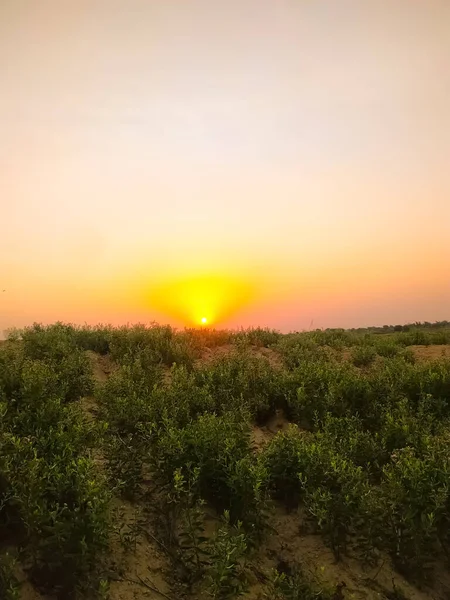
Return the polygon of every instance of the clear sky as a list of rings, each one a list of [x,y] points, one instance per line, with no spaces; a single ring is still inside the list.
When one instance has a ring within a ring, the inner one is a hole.
[[[450,1],[444,0],[32,0],[0,0],[0,330],[37,321],[111,322],[116,323],[156,320],[180,326],[198,324],[203,317],[216,326],[267,325],[284,330],[333,326],[354,326],[450,318]]]

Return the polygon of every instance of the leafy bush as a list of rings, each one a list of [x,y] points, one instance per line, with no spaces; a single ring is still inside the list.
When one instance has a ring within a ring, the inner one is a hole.
[[[360,346],[355,346],[352,350],[351,356],[353,364],[358,367],[364,367],[368,366],[373,363],[376,357],[376,351],[375,347],[368,345],[362,345]]]
[[[392,358],[396,356],[400,353],[401,349],[395,342],[390,340],[386,341],[383,340],[378,342],[376,346],[376,350],[378,355],[386,358]]]
[[[365,415],[368,420],[375,417],[379,409],[374,405],[375,401],[374,395],[370,385],[370,378],[363,376],[352,364],[326,361],[304,361],[288,375],[287,382],[291,384],[285,386],[287,406],[289,417],[295,422],[309,428],[314,425],[319,427],[328,412],[336,416],[343,416],[350,411]]]
[[[166,485],[172,482],[174,473],[179,470],[186,478],[191,466],[198,467],[197,490],[198,496],[207,500],[220,511],[229,510],[232,522],[245,518],[245,525],[247,529],[253,530],[261,525],[261,512],[264,502],[265,471],[259,468],[252,453],[249,435],[249,428],[244,414],[231,413],[220,416],[204,414],[181,430],[169,424],[158,440],[155,451],[156,471]]]
[[[24,332],[24,341],[0,351],[0,362],[7,368],[0,375],[0,413],[2,417],[0,425],[0,491],[5,522],[26,538],[25,554],[31,567],[32,577],[42,586],[49,588],[60,588],[67,597],[88,580],[106,546],[109,529],[108,513],[109,493],[93,462],[89,457],[89,449],[95,442],[96,432],[85,420],[78,403],[66,403],[78,398],[91,384],[84,361],[77,362],[83,356],[82,351],[73,350],[70,333],[58,326],[49,329],[48,335],[37,326],[32,330]],[[52,349],[49,342],[56,343]]]
[[[307,442],[303,433],[298,431],[295,426],[291,426],[286,432],[279,432],[264,449],[261,455],[261,461],[267,470],[270,488],[276,496],[284,501],[288,506],[293,507],[298,504],[303,489],[298,474],[301,472],[303,465],[301,461],[303,447]]]
[[[327,347],[317,345],[311,337],[301,334],[288,334],[281,337],[278,342],[273,348],[282,356],[287,367],[293,370],[306,360],[312,361],[316,360],[321,361],[328,361],[334,358],[333,352]]]
[[[244,343],[258,347],[265,347],[267,348],[275,344],[280,340],[281,336],[280,332],[267,328],[256,327],[254,328],[243,329],[233,335],[232,339],[235,344],[240,344]]]
[[[119,362],[129,364],[139,361],[143,367],[162,364],[170,366],[175,363],[184,365],[191,368],[196,357],[195,348],[191,345],[189,336],[177,332],[169,326],[159,326],[155,324],[150,326],[140,325],[115,329],[111,332],[110,351],[113,358]]]
[[[78,347],[84,350],[89,350],[104,355],[108,354],[110,351],[110,345],[113,329],[111,326],[107,326],[99,325],[100,326],[89,327],[91,326],[75,327],[74,334],[75,340]]]
[[[3,455],[1,470],[7,483],[10,503],[18,515],[28,538],[28,552],[32,561],[34,577],[43,585],[62,585],[68,593],[78,584],[78,578],[86,577],[95,563],[95,558],[105,548],[108,532],[107,514],[109,495],[104,484],[97,474],[95,466],[89,459],[75,454],[69,446],[58,448],[53,457],[50,452],[40,453],[34,446],[32,439],[7,436],[3,439]]]
[[[3,386],[6,393],[12,394],[17,391],[18,382],[23,381],[22,385],[28,386],[24,379],[28,378],[34,381],[33,385],[42,385],[49,389],[50,383],[45,380],[49,378],[53,387],[49,392],[68,402],[76,400],[93,392],[93,384],[91,364],[84,352],[76,346],[71,327],[58,324],[46,328],[37,324],[30,328],[26,328],[22,333],[22,341],[20,346],[9,346],[1,352],[0,364],[4,364]],[[40,384],[35,381],[40,370]],[[35,374],[30,373],[34,370]]]
[[[276,569],[272,572],[269,584],[265,596],[269,600],[331,600],[336,597],[336,591],[342,586],[336,586],[335,589],[326,585],[316,576],[307,575],[302,568],[298,565],[292,567],[283,565],[288,572],[280,571]]]
[[[385,458],[384,453],[384,448],[377,435],[373,434],[365,428],[361,419],[357,416],[341,417],[337,417],[327,414],[323,422],[323,426],[320,432],[317,433],[316,438],[320,443],[329,447],[351,461],[357,466],[363,467],[369,475],[378,475]]]
[[[215,400],[215,409],[219,414],[234,409],[239,410],[244,406],[257,421],[264,421],[275,408],[282,394],[280,373],[270,363],[265,357],[258,357],[245,352],[234,352],[227,356],[222,356],[209,363],[199,367],[196,371],[196,381],[198,385],[205,388]]]
[[[396,452],[391,461],[384,469],[380,492],[380,501],[384,526],[383,535],[398,566],[409,571],[416,570],[422,571],[430,565],[430,560],[436,553],[439,540],[439,533],[446,524],[450,483],[450,462],[448,454],[448,448],[430,445],[426,456],[419,458],[412,448],[405,448]]]
[[[245,590],[245,576],[242,561],[247,549],[246,537],[242,529],[242,522],[238,521],[235,525],[231,525],[229,513],[226,510],[223,517],[223,525],[218,530],[209,547],[209,554],[210,566],[207,574],[208,590],[211,597],[218,600],[227,600],[241,596]]]
[[[304,435],[292,429],[286,433],[278,434],[265,450],[262,458],[267,466],[269,481],[273,489],[287,497],[299,498],[305,506],[319,528],[330,541],[336,556],[345,549],[348,536],[353,525],[360,516],[360,499],[368,490],[367,476],[362,469],[331,448],[323,440]]]
[[[0,553],[0,597],[5,600],[18,600],[20,588],[17,579],[14,574],[14,558],[7,552]]]

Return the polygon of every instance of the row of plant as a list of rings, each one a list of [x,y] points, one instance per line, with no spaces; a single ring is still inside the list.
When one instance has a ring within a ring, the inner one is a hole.
[[[178,332],[168,327],[80,328],[59,324],[50,327],[32,326],[0,349],[0,534],[20,548],[20,560],[36,584],[66,598],[81,590],[94,589],[112,528],[109,506],[111,495],[118,494],[160,505],[160,524],[178,577],[194,597],[233,598],[244,592],[249,579],[247,565],[265,534],[273,502],[283,502],[289,510],[303,505],[312,527],[321,532],[338,557],[350,549],[376,561],[377,553],[388,551],[400,569],[425,575],[436,557],[449,553],[450,484],[449,441],[450,361],[416,363],[398,340],[380,342],[360,336],[348,362],[335,349],[349,345],[346,332],[316,332],[283,336],[268,330],[254,330],[216,339],[234,345],[235,350],[202,364],[196,360],[205,344],[213,346],[214,332]],[[336,590],[304,576],[300,565],[265,575],[268,598],[331,598]],[[251,442],[251,425],[262,424],[281,407],[294,425],[256,453]],[[87,350],[111,355],[119,366],[106,382],[94,386]],[[0,592],[13,598],[15,591],[13,556],[5,551],[0,556]],[[266,358],[247,349],[253,345],[271,347],[283,356],[286,367],[275,366]],[[79,399],[94,394],[100,408],[94,423],[84,415]],[[211,514],[218,519],[214,534],[205,534]],[[150,498],[145,494],[149,478],[156,489]],[[376,359],[363,359],[371,347],[377,348]],[[100,453],[104,459],[101,470],[92,457]],[[383,353],[382,344],[397,349]]]
[[[0,537],[13,547],[14,551],[4,553],[0,590],[5,598],[14,598],[17,590],[11,565],[17,557],[26,568],[32,581],[39,587],[51,589],[61,597],[70,597],[78,588],[89,587],[97,558],[106,548],[109,530],[108,509],[110,494],[106,481],[99,473],[91,457],[90,449],[95,445],[98,435],[95,429],[86,422],[77,400],[93,391],[93,384],[89,362],[83,351],[67,342],[64,337],[43,334],[19,344],[2,345],[0,351]]]
[[[293,370],[275,369],[266,359],[240,350],[194,368],[172,367],[170,381],[137,366],[133,373],[126,364],[103,385],[98,395],[110,432],[108,453],[115,478],[124,482],[124,491],[138,493],[145,474],[150,471],[166,494],[163,503],[172,507],[166,528],[181,549],[186,535],[190,538],[187,563],[197,560],[208,545],[203,535],[203,504],[220,514],[226,511],[232,526],[240,525],[248,552],[257,546],[264,531],[272,500],[283,501],[289,509],[302,504],[315,527],[322,533],[338,557],[351,545],[366,559],[375,559],[377,551],[388,551],[403,571],[425,573],[435,557],[449,551],[448,521],[450,514],[450,468],[448,452],[449,434],[450,362],[442,361],[414,365],[402,356],[383,360],[373,369],[363,372],[355,366],[318,353],[306,353]],[[283,407],[296,427],[278,436],[257,455],[250,442],[250,424],[263,421],[278,407]],[[180,494],[180,482],[187,486],[189,493]],[[206,573],[203,561],[196,577]],[[179,539],[174,534],[183,522]],[[194,529],[186,533],[186,522]],[[197,573],[192,566],[184,571]],[[182,505],[174,499],[183,497]]]

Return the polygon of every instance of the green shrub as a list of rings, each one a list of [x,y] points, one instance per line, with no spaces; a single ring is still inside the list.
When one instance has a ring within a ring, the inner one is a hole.
[[[19,600],[19,596],[20,588],[16,577],[14,573],[14,569],[15,559],[7,552],[2,552],[0,555],[0,597],[4,600]]]
[[[86,326],[74,328],[74,334],[76,345],[83,350],[89,350],[105,356],[110,352],[110,344],[113,328],[110,326],[106,326],[100,325],[92,327],[86,325]]]
[[[294,369],[305,361],[329,361],[334,359],[334,353],[328,347],[320,346],[310,337],[305,334],[288,334],[282,336],[273,348],[281,355],[286,365],[290,369]]]
[[[364,367],[368,366],[373,363],[376,357],[377,353],[375,347],[367,345],[363,345],[359,346],[355,346],[352,350],[351,354],[351,358],[353,363],[356,367]]]
[[[33,577],[43,586],[62,586],[69,594],[79,583],[79,579],[85,580],[96,564],[96,559],[106,547],[108,532],[108,509],[109,495],[91,460],[77,455],[68,444],[53,455],[48,451],[41,454],[34,446],[32,439],[8,436],[3,441],[3,456],[1,470],[7,482],[12,505],[19,516],[27,537],[27,552],[31,560]]]
[[[368,376],[362,376],[360,371],[350,364],[325,361],[317,361],[313,362],[305,361],[289,374],[290,385],[285,387],[288,414],[291,420],[308,428],[314,424],[318,428],[328,412],[336,416],[342,416],[349,413],[357,413],[365,416],[367,420],[375,420],[379,410]],[[297,384],[296,389],[292,384]],[[297,393],[292,393],[295,388]]]
[[[154,420],[158,426],[169,421],[176,427],[183,427],[200,415],[206,413],[223,413],[216,401],[208,387],[199,384],[197,375],[183,366],[174,365],[170,372],[170,379],[165,385],[154,389],[151,400],[154,408]]]
[[[378,342],[376,346],[376,350],[378,355],[386,358],[392,358],[396,356],[400,353],[401,349],[394,341],[389,340],[385,341],[384,340]]]
[[[247,544],[245,535],[242,529],[242,524],[239,520],[235,525],[231,525],[229,513],[226,510],[223,517],[223,525],[218,530],[209,547],[209,554],[210,566],[207,573],[208,591],[211,597],[218,600],[226,600],[242,596],[245,590],[246,585],[243,564],[243,558],[247,549]]]
[[[211,328],[202,328],[201,329],[191,328],[186,328],[183,333],[188,337],[190,345],[196,349],[197,353],[200,353],[202,349],[216,347],[231,343],[233,339],[233,332],[229,330],[218,330]]]
[[[366,429],[361,419],[357,416],[341,417],[337,417],[327,414],[323,422],[323,426],[320,432],[317,433],[316,438],[320,443],[329,447],[351,461],[357,466],[363,467],[369,475],[372,474],[376,475],[380,473],[381,467],[384,461],[384,448],[378,437]]]
[[[296,426],[292,426],[284,433],[279,432],[269,443],[264,449],[261,455],[261,461],[267,470],[269,485],[275,496],[283,500],[288,507],[295,507],[298,503],[303,489],[298,474],[301,472],[303,465],[301,461],[302,456],[303,446],[308,443],[304,433],[299,431]]]
[[[280,332],[267,328],[256,327],[254,328],[243,329],[233,335],[232,342],[238,345],[242,343],[258,347],[265,347],[267,348],[275,344],[280,340],[281,336]]]
[[[210,363],[200,366],[196,371],[196,381],[198,385],[205,388],[214,399],[215,403],[215,409],[219,414],[233,409],[239,410],[244,406],[256,420],[263,421],[274,411],[277,404],[282,397],[281,380],[280,374],[265,357],[259,357],[243,352],[236,352],[228,355],[219,357]]]
[[[361,515],[360,504],[361,497],[368,492],[367,476],[362,469],[330,447],[323,439],[303,435],[292,428],[287,432],[278,434],[264,451],[262,458],[266,466],[270,485],[275,492],[287,498],[299,498],[319,528],[330,541],[336,557],[345,549],[348,536]]]
[[[196,353],[194,348],[190,342],[189,336],[177,332],[169,326],[159,326],[154,324],[149,326],[141,325],[136,325],[132,327],[124,327],[113,329],[111,334],[110,349],[112,357],[119,362],[129,364],[139,361],[144,368],[153,365],[163,364],[167,366],[177,363],[192,368]]]
[[[438,549],[439,534],[446,525],[450,484],[450,461],[446,445],[442,447],[430,445],[427,455],[421,458],[417,457],[412,448],[405,448],[396,452],[389,464],[384,467],[380,495],[380,502],[384,527],[383,536],[397,565],[407,571],[423,572],[430,564]]]
[[[272,572],[265,596],[269,600],[333,600],[336,596],[336,591],[342,586],[337,586],[334,588],[323,583],[319,577],[308,574],[298,565],[292,567],[288,565],[282,565],[289,573],[281,571],[276,569]]]
[[[75,401],[81,397],[90,395],[93,391],[93,384],[91,364],[85,353],[72,344],[71,338],[57,329],[48,333],[40,330],[36,333],[31,331],[24,333],[24,341],[20,345],[8,344],[0,349],[0,389],[6,395],[17,400],[24,395],[30,398],[35,394],[56,396],[67,402]],[[54,340],[55,347],[50,346]]]
[[[248,530],[254,530],[261,525],[261,513],[264,502],[265,471],[256,464],[257,459],[252,453],[249,434],[249,428],[245,415],[237,413],[230,413],[219,416],[205,414],[181,429],[172,426],[169,421],[166,429],[159,437],[155,450],[155,471],[166,485],[172,482],[174,473],[179,469],[185,478],[192,466],[198,467],[197,492],[198,496],[207,500],[219,511],[229,510],[233,522],[245,517],[245,525]]]
[[[332,548],[337,558],[346,550],[348,537],[361,518],[361,498],[368,493],[368,486],[367,477],[362,469],[340,455],[325,448],[318,444],[312,444],[305,448],[303,456],[304,469],[298,474],[303,490],[303,499],[305,506],[320,530],[330,542]]]
[[[154,389],[162,382],[162,372],[160,368],[156,367],[144,369],[138,361],[131,364],[122,366],[118,369],[102,384],[98,386],[96,395],[100,405],[103,419],[108,423],[110,431],[122,434],[132,434],[142,429],[142,426],[151,424],[154,419],[154,407],[151,399]]]

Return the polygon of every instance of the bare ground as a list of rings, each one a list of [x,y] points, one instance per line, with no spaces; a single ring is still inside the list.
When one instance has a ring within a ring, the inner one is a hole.
[[[224,345],[213,347],[214,348],[204,347],[202,350],[201,358],[196,362],[203,363],[208,363],[213,361],[219,357],[235,353],[238,349],[236,345],[230,344],[224,344]],[[250,346],[245,349],[254,356],[267,358],[271,365],[276,368],[280,368],[284,365],[281,356],[276,352],[270,348]]]
[[[436,360],[442,358],[450,358],[450,345],[429,345],[431,346],[416,345],[408,347],[411,349],[418,360],[426,361],[429,360]]]
[[[302,510],[288,513],[279,505],[275,510],[270,524],[274,531],[261,546],[253,564],[259,579],[282,563],[290,565],[300,564],[305,571],[316,575],[332,586],[345,582],[344,598],[375,600],[385,597],[385,594],[393,591],[393,584],[402,589],[409,600],[427,600],[440,598],[448,600],[450,591],[450,582],[447,574],[443,573],[443,580],[435,590],[420,591],[394,570],[390,560],[387,556],[382,557],[378,565],[372,566],[354,558],[344,557],[337,563],[331,549],[327,547],[320,536],[305,531],[305,518]],[[245,597],[256,600],[261,598],[262,586],[260,582],[255,582]]]

